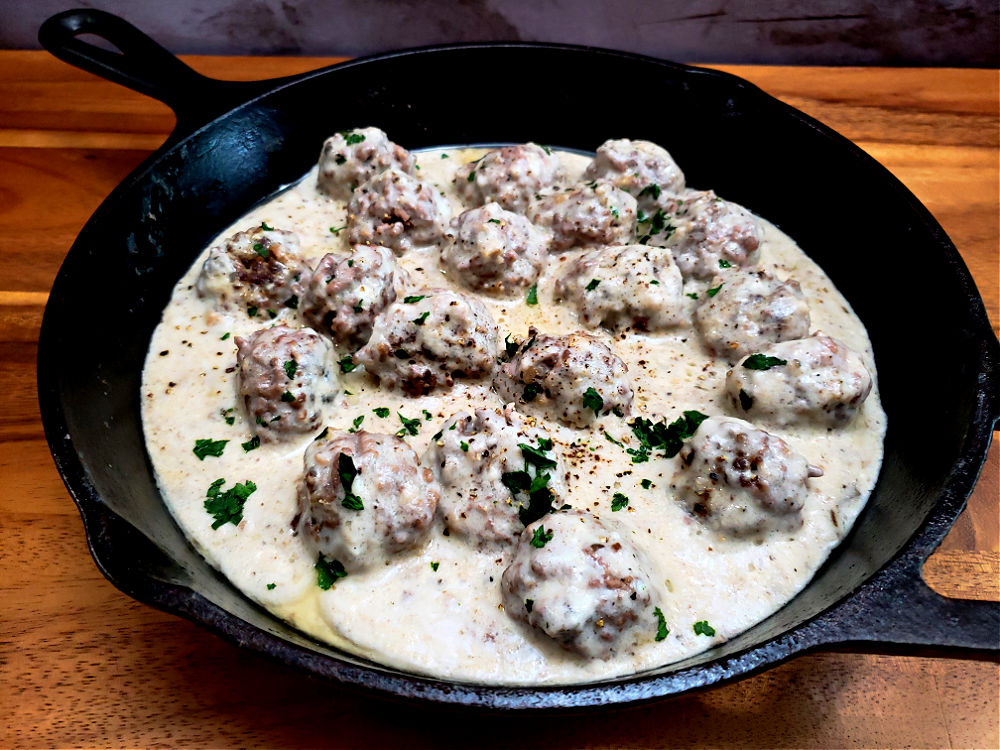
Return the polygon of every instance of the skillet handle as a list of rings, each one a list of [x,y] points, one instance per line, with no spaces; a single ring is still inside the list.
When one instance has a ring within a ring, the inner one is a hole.
[[[221,114],[273,87],[273,81],[233,82],[215,80],[199,74],[138,29],[118,16],[97,9],[78,9],[62,12],[47,19],[39,29],[39,41],[46,50],[65,62],[164,102],[175,112],[178,122],[172,137],[192,132]],[[78,38],[86,34],[95,35],[116,47],[117,51],[109,50]]]

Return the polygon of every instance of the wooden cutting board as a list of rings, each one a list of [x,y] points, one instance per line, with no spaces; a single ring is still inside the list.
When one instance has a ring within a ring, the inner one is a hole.
[[[167,136],[174,119],[165,106],[65,65],[42,52],[0,51],[0,552],[0,746],[203,746],[468,747],[792,747],[999,747],[997,662],[827,653],[807,655],[736,684],[636,709],[598,712],[576,717],[491,718],[400,706],[338,690],[230,646],[192,624],[134,602],[104,580],[89,557],[80,519],[54,467],[42,434],[35,388],[36,341],[51,281],[78,231],[107,194]],[[998,328],[998,71],[725,66],[848,136],[898,176],[942,223],[969,265]],[[926,579],[941,594],[1000,600],[998,539],[999,453],[995,446],[968,508],[923,571]],[[287,75],[336,62],[333,58],[191,57],[186,60],[201,72],[220,78],[253,79]]]

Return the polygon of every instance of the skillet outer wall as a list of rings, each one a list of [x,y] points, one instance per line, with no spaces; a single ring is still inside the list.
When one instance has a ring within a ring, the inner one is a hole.
[[[423,50],[357,61],[300,77],[154,154],[109,197],[81,233],[57,278],[44,319],[39,350],[39,386],[45,430],[60,470],[84,517],[91,548],[104,574],[130,595],[204,624],[228,639],[312,672],[380,692],[441,702],[519,708],[634,702],[707,685],[771,665],[803,649],[852,636],[851,625],[827,616],[802,626],[866,581],[924,527],[910,552],[931,551],[958,515],[979,471],[995,416],[995,344],[977,293],[954,247],[922,206],[893,177],[849,142],[735,77],[618,53],[543,45],[485,45]],[[143,447],[138,412],[139,377],[148,339],[175,282],[210,238],[261,199],[308,169],[330,131],[376,123],[406,147],[527,140],[592,150],[607,137],[649,138],[669,148],[696,187],[710,187],[775,222],[823,266],[855,307],[873,338],[889,423],[886,464],[873,500],[852,534],[802,594],[780,612],[722,647],[678,665],[609,684],[556,689],[476,688],[405,676],[339,653],[337,663],[309,652],[334,652],[297,634],[246,600],[192,551],[160,501]],[[920,408],[928,399],[912,369],[913,357],[927,346],[918,329],[929,329],[942,363],[935,410]],[[118,342],[95,340],[77,333],[81,312],[121,323]],[[489,83],[488,72],[529,83],[515,93]],[[901,296],[919,303],[906,306],[906,319],[890,307]],[[464,96],[437,95],[432,87],[444,81]],[[264,631],[226,615],[219,605]]]

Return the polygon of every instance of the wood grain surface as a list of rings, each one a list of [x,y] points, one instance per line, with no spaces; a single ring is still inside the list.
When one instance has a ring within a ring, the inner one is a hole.
[[[39,52],[0,52],[0,383],[0,682],[0,747],[200,746],[481,747],[929,747],[998,748],[998,670],[996,662],[837,653],[813,653],[734,684],[636,709],[607,711],[574,717],[491,718],[402,706],[348,693],[235,649],[188,622],[135,603],[104,580],[89,556],[79,516],[60,480],[43,439],[35,389],[36,340],[50,284],[76,234],[99,203],[168,134],[174,120],[166,106],[76,70]],[[850,137],[898,176],[929,208],[962,251],[998,328],[998,73],[973,70],[725,67]],[[995,445],[968,508],[923,571],[930,585],[946,595],[999,600],[998,510],[1000,453]],[[335,62],[326,58],[193,58],[187,61],[208,76],[251,80],[289,74]]]

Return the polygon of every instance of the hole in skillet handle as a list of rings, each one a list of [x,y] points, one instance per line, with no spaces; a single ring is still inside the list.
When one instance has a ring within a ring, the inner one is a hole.
[[[47,19],[39,29],[39,42],[47,51],[67,63],[156,99],[168,105],[177,116],[177,124],[170,140],[174,141],[193,132],[220,115],[274,87],[275,81],[256,81],[248,82],[222,81],[201,75],[127,21],[110,13],[93,9],[77,9],[60,13]],[[83,37],[95,37],[104,41],[106,45],[90,43]]]

